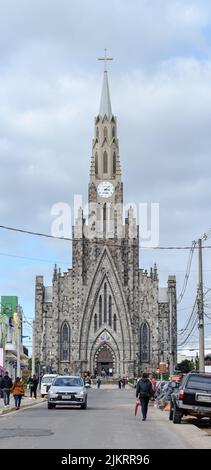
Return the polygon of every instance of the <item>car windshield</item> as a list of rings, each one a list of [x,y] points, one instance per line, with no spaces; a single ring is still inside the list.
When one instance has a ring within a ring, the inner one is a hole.
[[[62,378],[60,377],[54,380],[53,386],[73,387],[81,387],[83,386],[83,382],[81,378],[74,377],[70,377]]]
[[[192,375],[194,376],[190,376],[190,377],[187,384],[187,388],[198,390],[205,390],[211,392],[211,375],[209,376],[203,375]]]
[[[45,384],[49,383],[53,383],[51,382],[56,378],[54,377],[43,377],[41,383]]]

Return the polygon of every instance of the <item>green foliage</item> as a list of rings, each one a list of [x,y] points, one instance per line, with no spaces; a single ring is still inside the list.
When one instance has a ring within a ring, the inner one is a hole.
[[[40,362],[38,357],[35,357],[35,373],[38,374],[39,370],[39,368]],[[28,368],[31,374],[32,370],[32,358],[29,358],[28,363]]]
[[[188,361],[190,360],[186,359],[184,360],[178,364],[177,363],[176,370],[177,370],[184,373],[187,373],[194,369],[194,362],[192,361]]]

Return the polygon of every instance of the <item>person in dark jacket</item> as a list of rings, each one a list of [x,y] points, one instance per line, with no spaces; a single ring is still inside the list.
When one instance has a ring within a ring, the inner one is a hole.
[[[30,394],[30,398],[32,398],[33,393],[34,395],[34,399],[38,398],[37,397],[37,394],[38,380],[35,374],[34,373],[33,377],[30,377],[29,382]]]
[[[121,377],[119,377],[118,384],[119,389],[123,388],[122,387],[122,382]]]
[[[142,421],[145,421],[147,416],[148,407],[149,399],[154,396],[153,395],[154,393],[152,384],[148,377],[148,373],[143,373],[142,377],[138,382],[136,388],[136,398],[139,398],[141,404],[142,412],[142,417],[143,415]]]
[[[3,380],[2,374],[0,374],[0,398],[3,398],[2,384],[2,380]]]
[[[5,374],[3,378],[1,383],[1,387],[3,392],[4,404],[4,406],[8,406],[10,401],[10,390],[12,386],[12,381],[8,374],[8,372],[5,372]]]

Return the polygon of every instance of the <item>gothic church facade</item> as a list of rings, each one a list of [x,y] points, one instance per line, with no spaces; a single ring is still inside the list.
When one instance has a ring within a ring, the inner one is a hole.
[[[166,287],[160,287],[156,265],[148,273],[139,267],[139,230],[131,207],[123,220],[123,189],[117,133],[117,121],[112,112],[109,90],[107,71],[105,69],[99,114],[95,119],[95,125],[88,192],[89,212],[86,221],[82,209],[79,210],[73,233],[72,268],[63,273],[55,266],[53,275],[52,286],[45,286],[43,276],[36,276],[34,333],[35,341],[35,354],[42,366],[60,373],[81,374],[87,372],[100,374],[103,369],[114,376],[125,375],[130,376],[139,375],[141,371],[156,369],[161,361],[173,365],[176,361],[177,338],[176,283],[175,276],[169,276]]]

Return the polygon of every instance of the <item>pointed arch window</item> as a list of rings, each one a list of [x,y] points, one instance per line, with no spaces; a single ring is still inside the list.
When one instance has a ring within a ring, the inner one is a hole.
[[[96,333],[97,327],[97,314],[95,314],[94,317],[94,330]]]
[[[102,297],[100,294],[99,301],[99,328],[102,324]]]
[[[107,323],[107,285],[105,282],[104,287],[104,323]]]
[[[113,125],[112,132],[112,136],[114,139],[115,135],[115,127]]]
[[[143,322],[140,328],[140,358],[142,363],[148,363],[150,360],[150,329],[149,325],[146,321],[144,322]]]
[[[104,173],[108,173],[108,156],[106,151],[104,151],[103,156],[103,171]]]
[[[112,327],[112,299],[110,294],[109,297],[109,326]]]
[[[114,314],[113,319],[113,328],[116,333],[117,330],[117,319],[116,314]]]
[[[95,173],[97,176],[98,172],[98,154],[96,151],[95,156]]]
[[[106,235],[106,212],[107,208],[106,207],[106,202],[103,207],[103,234]]]
[[[69,323],[66,321],[64,321],[61,326],[60,335],[60,360],[62,361],[69,362],[70,360],[70,330]]]
[[[114,151],[113,156],[113,174],[117,173],[116,172],[116,154]]]
[[[108,135],[108,131],[107,127],[104,127],[104,138],[106,138],[107,140]]]

